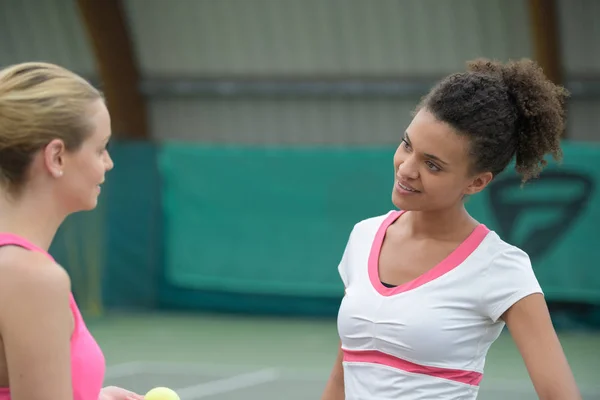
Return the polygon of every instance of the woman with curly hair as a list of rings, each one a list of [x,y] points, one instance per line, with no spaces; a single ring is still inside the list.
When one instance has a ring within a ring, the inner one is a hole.
[[[393,158],[394,172],[392,202],[399,209],[358,222],[351,232],[338,268],[346,291],[337,317],[341,342],[337,358],[322,400],[359,400],[476,399],[483,374],[486,354],[506,324],[521,354],[540,399],[580,399],[573,376],[552,324],[548,309],[528,256],[524,251],[504,241],[495,233],[469,215],[464,204],[465,198],[480,192],[516,158],[516,170],[525,182],[539,174],[546,163],[544,157],[549,153],[558,161],[561,157],[560,140],[565,127],[564,103],[567,96],[566,90],[549,82],[535,62],[524,60],[504,64],[481,59],[469,63],[466,71],[447,76],[423,98]]]

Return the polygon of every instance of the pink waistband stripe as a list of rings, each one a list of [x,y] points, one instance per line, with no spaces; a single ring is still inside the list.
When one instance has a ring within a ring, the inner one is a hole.
[[[483,377],[481,373],[474,371],[461,370],[427,366],[416,364],[379,351],[369,350],[354,351],[343,349],[344,356],[343,359],[346,362],[354,362],[378,364],[398,369],[410,373],[421,374],[453,381],[475,386],[479,385]]]

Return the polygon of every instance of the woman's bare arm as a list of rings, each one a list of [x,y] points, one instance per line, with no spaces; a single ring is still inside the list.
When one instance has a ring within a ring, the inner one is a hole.
[[[320,400],[345,400],[344,380],[343,363],[342,365],[343,357],[343,353],[340,344],[335,362],[331,373],[322,396]]]
[[[577,400],[582,398],[562,348],[551,321],[550,315],[542,294],[534,294],[524,298],[515,304],[504,314],[503,318],[523,358],[534,386],[540,399],[545,400]]]
[[[0,261],[0,328],[8,367],[11,396],[12,400],[72,400],[73,396],[71,380],[70,341],[73,325],[73,320],[69,306],[70,280],[65,270],[54,263],[43,254],[16,248],[7,248],[2,250]]]

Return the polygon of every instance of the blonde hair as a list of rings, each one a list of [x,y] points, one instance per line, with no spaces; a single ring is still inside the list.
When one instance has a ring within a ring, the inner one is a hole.
[[[56,138],[63,141],[68,152],[77,150],[91,130],[86,116],[90,103],[103,98],[102,94],[83,78],[64,68],[48,63],[30,62],[10,66],[0,71],[0,182],[11,192],[18,192],[25,183],[34,154]]]

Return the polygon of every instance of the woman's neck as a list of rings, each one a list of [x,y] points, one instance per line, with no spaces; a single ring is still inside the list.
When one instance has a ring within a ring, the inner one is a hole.
[[[435,211],[414,211],[408,212],[406,216],[413,236],[444,240],[451,240],[458,236],[463,236],[465,232],[469,232],[477,226],[478,222],[470,216],[466,209],[462,205],[459,207]]]
[[[48,250],[60,225],[64,221],[66,214],[62,213],[49,196],[35,196],[31,194],[23,194],[17,199],[13,199],[2,193],[0,196],[0,233],[10,233],[22,237],[43,250]]]

